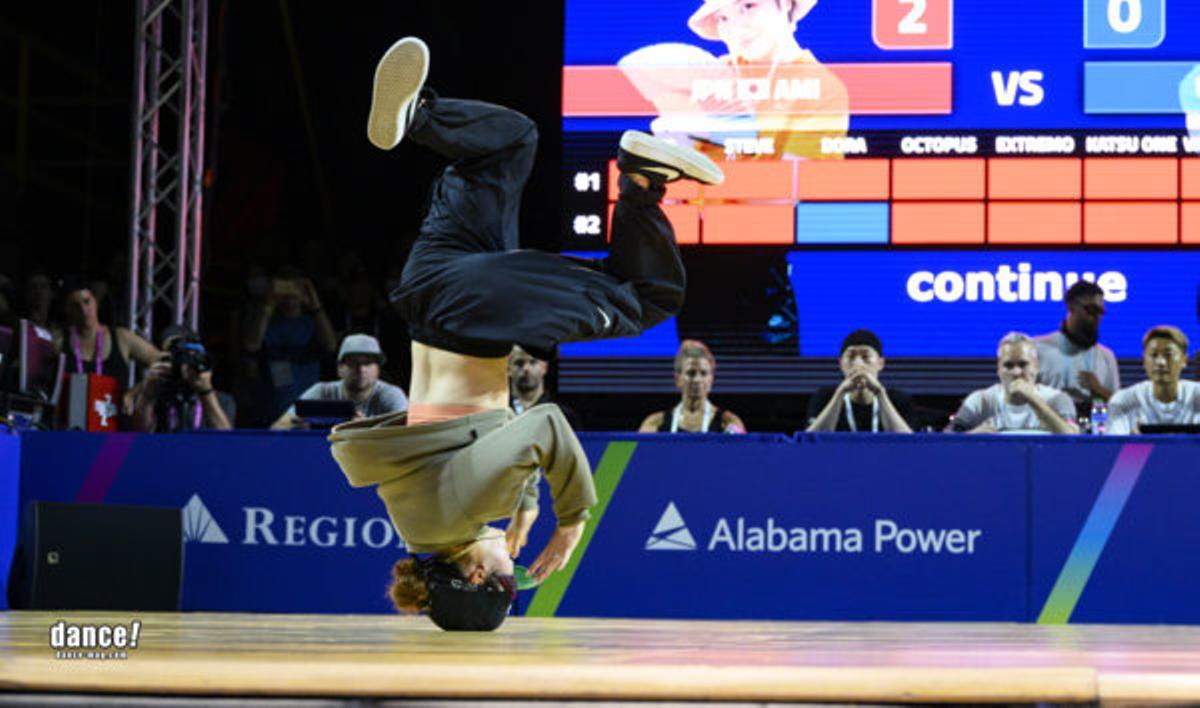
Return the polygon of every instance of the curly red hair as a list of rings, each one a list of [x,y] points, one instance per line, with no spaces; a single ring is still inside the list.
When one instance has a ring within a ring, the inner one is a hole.
[[[416,560],[410,557],[406,557],[396,562],[392,570],[392,580],[388,588],[388,596],[398,611],[405,614],[417,614],[429,607],[429,593],[424,576],[420,571]]]

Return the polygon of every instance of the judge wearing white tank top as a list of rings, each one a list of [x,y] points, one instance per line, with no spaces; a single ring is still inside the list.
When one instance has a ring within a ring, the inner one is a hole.
[[[681,344],[674,361],[675,383],[681,394],[681,400],[672,408],[650,414],[641,423],[638,432],[658,432],[681,433],[687,432],[734,433],[746,433],[745,425],[737,415],[714,404],[708,397],[713,384],[716,365],[715,358],[706,345],[696,340],[685,340]]]

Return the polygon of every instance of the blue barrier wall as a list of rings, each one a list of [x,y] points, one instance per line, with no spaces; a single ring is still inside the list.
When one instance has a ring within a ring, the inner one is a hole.
[[[14,434],[0,433],[0,610],[7,609],[7,593],[8,571],[15,545],[18,528],[20,457],[20,437]]]
[[[950,620],[1197,623],[1200,619],[1194,556],[1200,537],[1200,520],[1190,507],[1200,488],[1200,441],[1175,438],[1073,438],[933,435],[853,437],[842,435],[702,436],[581,434],[601,493],[586,543],[574,566],[522,598],[522,611],[544,615],[735,619]],[[404,551],[374,493],[348,487],[319,434],[238,432],[171,436],[32,432],[21,437],[20,499],[183,506],[187,544],[183,606],[189,610],[284,612],[389,612],[385,589],[391,565]],[[552,531],[547,489],[542,515],[521,560],[531,562]],[[0,445],[0,559],[5,559],[4,528],[16,528],[3,507],[4,447]]]
[[[653,437],[640,441],[561,607],[561,614],[684,618],[707,617],[865,620],[872,619],[920,620],[981,619],[1021,621],[1027,617],[1025,551],[1025,452],[1021,446],[1001,446],[976,457],[982,447],[952,440],[930,446],[895,443],[858,444],[851,442],[757,446],[672,441]],[[907,545],[916,529],[929,533],[961,528],[964,539],[961,552],[918,550]],[[673,508],[694,542],[677,547],[650,543],[660,520]],[[968,531],[978,532],[967,551]],[[971,458],[971,470],[957,467]]]

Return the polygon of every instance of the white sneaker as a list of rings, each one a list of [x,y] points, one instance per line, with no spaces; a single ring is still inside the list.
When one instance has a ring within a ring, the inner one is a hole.
[[[393,44],[380,59],[375,72],[372,101],[367,130],[369,141],[379,149],[388,150],[396,146],[402,139],[412,120],[419,102],[419,93],[427,76],[429,61],[429,48],[420,38],[406,37]]]
[[[624,132],[620,140],[618,156],[618,168],[623,172],[640,174],[655,182],[669,182],[681,179],[690,179],[707,184],[715,185],[723,183],[724,176],[719,167],[705,155],[691,148],[683,147],[640,131],[629,130]]]

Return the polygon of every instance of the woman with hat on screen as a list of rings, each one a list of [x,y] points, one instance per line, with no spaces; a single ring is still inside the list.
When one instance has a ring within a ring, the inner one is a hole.
[[[661,116],[652,123],[653,133],[694,140],[697,148],[711,157],[722,160],[728,156],[724,138],[756,138],[755,155],[740,154],[740,158],[838,158],[842,153],[823,151],[822,138],[845,136],[849,121],[849,99],[845,86],[836,74],[824,67],[809,49],[801,47],[795,36],[798,23],[814,9],[818,0],[705,0],[687,20],[688,27],[702,39],[725,44],[726,54],[714,58],[701,48],[675,43],[651,45],[623,57],[618,64],[636,87],[657,107]],[[695,85],[728,87],[724,94],[695,98]],[[663,69],[682,65],[688,68],[682,72]]]

